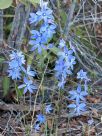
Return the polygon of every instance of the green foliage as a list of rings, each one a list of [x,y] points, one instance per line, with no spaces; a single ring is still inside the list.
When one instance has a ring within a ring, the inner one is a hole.
[[[5,59],[2,57],[0,57],[0,63],[3,63]]]
[[[57,54],[60,50],[59,48],[55,47],[51,48],[50,51],[54,53],[56,56]]]
[[[11,0],[0,0],[0,9],[5,9],[11,6],[13,1]]]
[[[4,96],[7,95],[8,92],[10,87],[10,77],[9,79],[6,75],[5,77],[4,75],[2,83],[3,85],[3,90]]]
[[[63,9],[60,9],[61,22],[62,26],[64,27],[67,19],[67,15]]]
[[[28,0],[33,4],[39,4],[40,2],[40,0]]]
[[[41,3],[40,2],[40,0],[20,0],[23,4],[27,4],[29,2],[33,4],[33,5]]]
[[[15,85],[16,97],[17,102],[21,96],[22,98],[23,94],[23,89],[20,89],[19,91],[18,86],[15,81]]]
[[[41,54],[37,54],[37,60],[39,60],[39,64],[38,61],[36,65],[38,70],[42,72],[43,72],[44,69],[46,65],[44,62],[48,57],[48,55],[47,51],[43,50],[42,49],[42,54],[40,55]]]

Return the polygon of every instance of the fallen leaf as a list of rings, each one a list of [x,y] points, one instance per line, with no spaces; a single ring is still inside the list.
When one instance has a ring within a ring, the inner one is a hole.
[[[53,127],[53,123],[51,119],[49,119],[47,120],[48,126],[48,128],[52,128]]]
[[[99,97],[87,96],[87,100],[91,103],[96,103],[94,104],[101,102],[101,98]]]
[[[98,110],[94,108],[92,110],[92,114],[96,117],[98,117]]]

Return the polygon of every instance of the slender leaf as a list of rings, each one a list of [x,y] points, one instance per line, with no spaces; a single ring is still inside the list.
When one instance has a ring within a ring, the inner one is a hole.
[[[3,86],[3,90],[4,96],[8,93],[10,86],[10,79],[9,78],[5,76],[4,78],[3,76],[3,84],[2,82]]]
[[[0,58],[0,63],[3,63],[5,59],[1,57]]]
[[[5,9],[11,6],[13,1],[11,0],[0,0],[0,9]]]

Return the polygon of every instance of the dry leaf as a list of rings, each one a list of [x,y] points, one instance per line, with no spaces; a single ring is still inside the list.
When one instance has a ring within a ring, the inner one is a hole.
[[[48,126],[48,128],[52,128],[53,127],[53,123],[51,119],[49,119],[47,120]]]
[[[87,100],[91,103],[96,103],[94,104],[101,102],[101,98],[99,97],[97,97],[87,96]]]
[[[92,110],[93,115],[96,117],[98,117],[98,110],[94,108]]]

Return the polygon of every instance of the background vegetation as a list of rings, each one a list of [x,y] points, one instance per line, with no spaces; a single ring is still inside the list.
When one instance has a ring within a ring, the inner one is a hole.
[[[56,85],[56,81],[54,78],[54,73],[53,69],[55,65],[55,61],[58,51],[57,42],[55,43],[55,47],[47,52],[43,52],[42,55],[32,53],[29,51],[30,47],[29,43],[30,35],[30,30],[35,27],[29,24],[29,16],[30,12],[35,12],[39,7],[40,0],[1,0],[0,3],[0,131],[1,135],[6,136],[26,136],[76,136],[74,135],[81,136],[101,136],[102,134],[102,94],[102,1],[90,0],[48,0],[49,6],[53,11],[54,16],[56,21],[58,25],[57,32],[53,39],[53,42],[58,41],[60,37],[64,37],[61,35],[63,30],[67,41],[71,40],[73,43],[75,50],[76,50],[75,55],[77,59],[77,64],[75,67],[73,77],[67,79],[67,82],[64,91],[58,91]],[[7,62],[9,59],[9,55],[10,51],[21,49],[25,55],[28,64],[32,65],[35,70],[38,71],[38,75],[36,76],[35,81],[38,86],[38,92],[31,95],[27,94],[23,96],[23,90],[19,90],[17,87],[20,83],[11,80],[8,76],[7,70],[8,66]],[[89,95],[87,98],[87,104],[88,110],[83,115],[79,116],[69,116],[69,111],[66,106],[71,102],[67,100],[66,96],[68,96],[68,91],[76,84],[77,80],[75,77],[76,72],[81,68],[85,69],[88,73],[91,80],[89,84]],[[32,120],[36,119],[36,114],[44,111],[45,105],[50,103],[54,106],[54,112],[47,116],[47,120],[46,125],[41,127],[41,133],[36,133],[33,129],[31,133],[31,126]],[[34,119],[31,118],[34,117]]]

